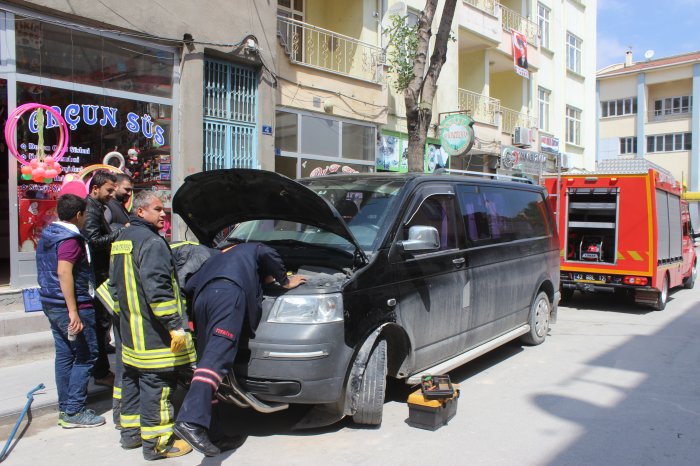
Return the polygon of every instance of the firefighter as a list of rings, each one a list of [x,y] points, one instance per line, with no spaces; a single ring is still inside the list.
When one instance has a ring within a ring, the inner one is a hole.
[[[219,384],[229,371],[236,355],[239,338],[246,316],[252,334],[261,318],[262,282],[268,284],[275,281],[285,289],[291,289],[307,281],[303,276],[287,276],[284,265],[277,251],[260,243],[245,243],[236,245],[209,259],[187,283],[185,290],[188,297],[193,300],[194,322],[200,358],[189,389],[174,427],[175,433],[190,444],[193,448],[207,456],[216,456],[229,445],[217,447],[209,438],[213,400]]]
[[[176,370],[194,364],[196,356],[190,335],[184,330],[183,317],[184,308],[176,278],[175,266],[168,243],[157,232],[164,227],[165,213],[161,199],[153,191],[142,191],[135,197],[130,227],[123,230],[111,247],[109,290],[115,305],[119,310],[124,370],[122,381],[121,422],[121,446],[126,449],[142,446],[144,458],[148,460],[179,456],[190,452],[191,448],[186,442],[174,439],[172,426],[174,410],[169,398],[176,387]]]

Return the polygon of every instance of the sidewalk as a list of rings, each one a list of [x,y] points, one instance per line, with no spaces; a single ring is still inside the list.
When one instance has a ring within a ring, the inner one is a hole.
[[[38,414],[57,409],[58,400],[54,372],[54,359],[52,357],[0,369],[0,413],[0,425],[14,423],[27,402],[27,393],[41,383],[45,384],[45,389],[35,392],[31,407],[34,414]],[[99,397],[111,397],[111,388],[94,385],[92,379],[88,388],[88,399]],[[114,363],[114,355],[110,355],[110,361],[113,371]]]

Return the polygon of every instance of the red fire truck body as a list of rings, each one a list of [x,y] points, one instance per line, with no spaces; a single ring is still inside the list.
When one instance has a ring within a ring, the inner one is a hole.
[[[690,233],[690,218],[687,202],[681,199],[681,185],[665,170],[647,161],[634,159],[600,162],[595,173],[564,174],[559,178],[545,178],[545,185],[549,192],[554,211],[558,212],[558,225],[560,234],[562,298],[570,298],[575,290],[586,291],[612,291],[632,294],[637,303],[648,305],[660,310],[665,307],[669,289],[683,285],[692,289],[697,273],[694,243]]]

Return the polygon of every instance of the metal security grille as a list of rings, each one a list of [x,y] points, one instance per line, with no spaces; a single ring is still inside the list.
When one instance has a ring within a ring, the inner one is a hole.
[[[257,168],[256,152],[257,140],[257,91],[258,85],[257,72],[250,68],[208,59],[205,63],[204,90],[204,171],[225,168]]]

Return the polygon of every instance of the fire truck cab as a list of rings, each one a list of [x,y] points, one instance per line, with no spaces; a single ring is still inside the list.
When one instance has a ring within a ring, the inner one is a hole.
[[[687,202],[681,199],[681,186],[666,170],[644,159],[601,161],[595,172],[563,174],[560,178],[548,178],[544,180],[557,218],[560,234],[561,289],[563,299],[570,299],[576,290],[584,292],[613,292],[631,295],[638,304],[648,305],[658,310],[664,309],[668,298],[669,289],[680,286],[692,289],[697,274],[696,257]]]

